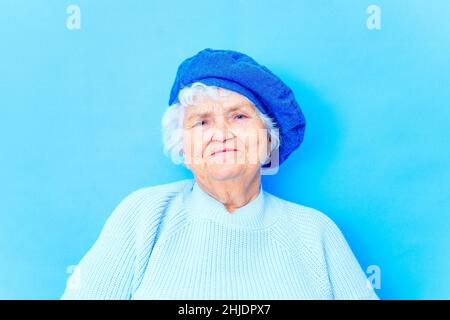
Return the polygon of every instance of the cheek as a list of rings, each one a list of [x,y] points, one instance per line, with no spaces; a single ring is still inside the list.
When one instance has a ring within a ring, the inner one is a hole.
[[[185,155],[186,161],[190,161],[194,165],[202,162],[204,152],[207,146],[207,142],[204,135],[200,132],[190,132],[185,134],[183,138],[183,147]]]
[[[244,133],[239,136],[239,140],[242,141],[248,151],[253,150],[259,147],[259,146],[263,146],[266,145],[267,141],[267,132],[265,129],[261,128],[249,128],[241,132]]]
[[[242,149],[245,153],[245,158],[248,163],[252,164],[256,164],[264,160],[266,156],[267,152],[268,145],[267,130],[263,128],[250,128],[245,130],[243,134],[239,136],[239,139],[243,145]]]

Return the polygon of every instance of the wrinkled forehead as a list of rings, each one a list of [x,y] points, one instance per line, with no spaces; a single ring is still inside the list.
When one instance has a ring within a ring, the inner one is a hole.
[[[228,111],[240,110],[243,111],[252,112],[256,111],[256,108],[252,102],[246,97],[236,92],[220,88],[218,88],[218,94],[211,96],[207,95],[207,94],[196,97],[194,104],[185,109],[187,114],[202,112],[217,113],[222,113]]]

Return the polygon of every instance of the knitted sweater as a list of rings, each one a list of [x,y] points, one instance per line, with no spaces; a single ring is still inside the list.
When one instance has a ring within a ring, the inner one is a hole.
[[[368,288],[366,277],[339,229],[326,215],[317,210],[281,199],[263,190],[261,183],[259,195],[244,206],[231,213],[218,201],[200,188],[194,178],[176,182],[143,188],[133,192],[120,202],[107,221],[95,243],[82,259],[69,279],[62,299],[272,299],[379,299],[373,290]]]

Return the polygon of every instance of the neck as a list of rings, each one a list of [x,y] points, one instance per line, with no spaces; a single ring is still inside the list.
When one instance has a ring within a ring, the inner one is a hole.
[[[218,180],[196,177],[196,181],[201,189],[223,204],[229,213],[233,213],[236,209],[245,205],[257,197],[260,190],[261,178],[259,173],[249,179],[248,177],[241,177],[233,179],[223,180]]]

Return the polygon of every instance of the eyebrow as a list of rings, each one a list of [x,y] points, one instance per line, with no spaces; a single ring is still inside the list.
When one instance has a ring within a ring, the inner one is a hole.
[[[202,112],[194,113],[188,116],[187,121],[191,120],[192,118],[199,117],[203,117],[211,115],[212,113],[208,111],[204,112]],[[237,110],[246,109],[250,106],[246,104],[239,104],[241,105],[236,105],[228,108],[227,107],[226,112],[232,112]]]

